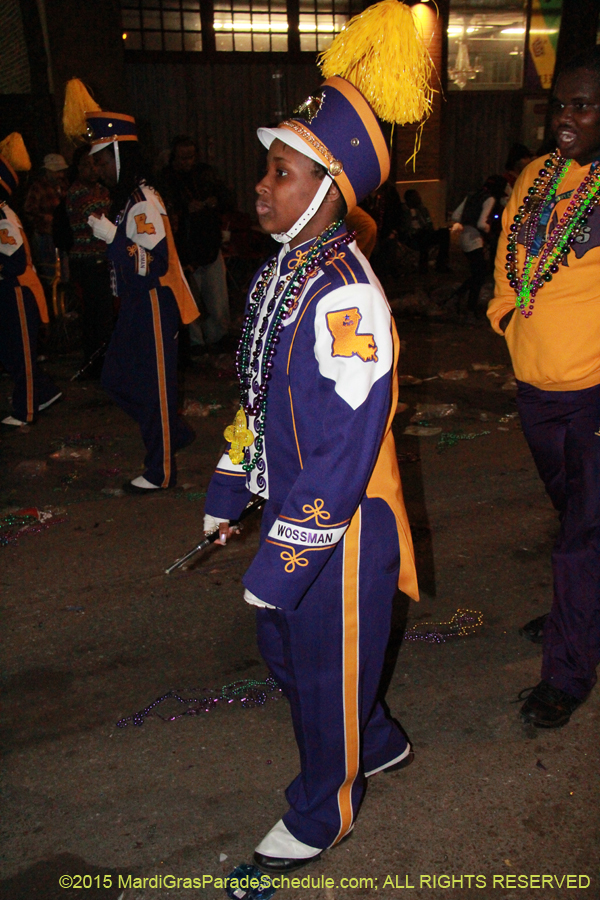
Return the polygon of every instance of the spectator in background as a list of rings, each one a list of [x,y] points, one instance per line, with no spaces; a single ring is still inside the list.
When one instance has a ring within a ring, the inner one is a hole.
[[[424,274],[428,273],[429,259],[429,251],[434,247],[438,248],[436,267],[437,272],[449,272],[448,262],[449,250],[449,230],[445,228],[435,229],[429,211],[424,205],[418,190],[410,189],[405,192],[404,197],[405,204],[410,213],[411,221],[408,245],[419,252],[419,273]]]
[[[551,126],[558,150],[529,164],[518,180],[503,218],[503,231],[496,263],[496,291],[487,313],[494,330],[506,338],[518,386],[516,401],[524,435],[548,495],[558,513],[560,528],[552,553],[553,597],[550,615],[538,616],[521,629],[522,635],[544,646],[540,681],[530,693],[520,711],[523,722],[544,729],[561,727],[587,698],[596,683],[600,649],[600,295],[600,210],[596,204],[600,195],[600,46],[570,60],[556,78],[551,104]],[[576,734],[571,753],[577,752]]]
[[[31,233],[31,249],[33,261],[40,279],[45,288],[48,292],[56,271],[56,249],[53,234],[53,222],[55,212],[66,191],[68,183],[66,174],[68,166],[63,156],[53,153],[45,155],[42,169],[37,178],[32,182],[27,194],[24,206],[24,214]]]
[[[190,136],[180,135],[173,139],[169,163],[158,178],[158,188],[166,204],[173,226],[175,242],[182,266],[200,300],[205,313],[200,320],[190,326],[191,344],[218,347],[229,331],[230,316],[225,264],[221,251],[222,235],[221,217],[224,212],[232,210],[234,205],[229,192],[214,168],[199,161],[197,145]]]
[[[372,264],[378,275],[383,277],[387,275],[395,276],[399,275],[402,268],[400,243],[407,243],[410,237],[410,213],[400,197],[393,181],[388,180],[362,202],[361,207],[366,210],[376,223],[378,236],[377,243],[372,255]]]
[[[533,159],[533,155],[527,146],[520,143],[516,143],[511,146],[508,154],[503,175],[506,180],[508,186],[506,195],[510,196],[513,187],[518,177],[523,170]]]
[[[410,214],[407,207],[403,204],[393,181],[388,180],[378,189],[371,194],[361,203],[361,207],[367,211],[375,221],[378,229],[379,239],[384,241],[392,237],[404,242],[410,237]]]
[[[354,231],[356,235],[356,244],[367,260],[369,260],[377,242],[377,224],[370,214],[363,210],[360,206],[356,206],[346,217],[346,224],[349,230]]]
[[[510,191],[506,178],[502,175],[491,175],[486,180],[483,187],[494,200],[494,204],[488,214],[487,221],[486,242],[488,254],[488,271],[493,274],[497,246],[502,227],[502,214],[507,203]]]
[[[468,261],[471,276],[455,291],[456,296],[468,290],[467,310],[473,315],[477,315],[479,295],[486,278],[487,270],[484,249],[485,244],[484,237],[490,233],[491,228],[489,218],[497,202],[487,186],[491,179],[499,176],[491,176],[484,185],[479,189],[467,195],[452,215],[452,221],[460,225],[460,246]]]
[[[83,145],[75,151],[72,164],[73,182],[67,191],[65,201],[67,218],[72,234],[72,242],[70,250],[70,268],[71,280],[77,288],[82,304],[84,366],[88,364],[94,353],[108,344],[114,326],[114,307],[105,242],[94,237],[88,219],[91,214],[107,215],[111,203],[109,190],[98,182],[94,155],[89,154],[89,146]],[[100,352],[86,372],[87,377],[98,378],[101,373],[103,356]]]

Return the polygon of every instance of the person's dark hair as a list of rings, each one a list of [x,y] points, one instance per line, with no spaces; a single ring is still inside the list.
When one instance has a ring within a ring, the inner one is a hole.
[[[404,198],[405,203],[409,209],[414,209],[421,205],[421,199],[420,195],[418,191],[414,189],[409,189],[405,191]]]
[[[73,154],[72,160],[68,170],[68,177],[69,185],[73,184],[78,176],[78,171],[81,160],[89,154],[90,148],[89,144],[82,144],[76,148]]]
[[[149,170],[143,158],[139,145],[137,141],[120,141],[119,146],[120,169],[118,183],[111,191],[111,206],[108,217],[113,221],[124,208],[130,195],[134,192],[142,181],[151,184],[147,176]],[[110,144],[110,149],[114,154],[114,146]]]
[[[504,194],[506,189],[507,181],[503,176],[497,175],[490,175],[484,183],[484,189],[498,201]]]
[[[335,220],[345,218],[347,211],[347,204],[340,190],[338,202],[335,211]],[[328,174],[326,168],[315,160],[311,160],[315,177],[322,181],[326,174]]]
[[[600,44],[590,49],[579,54],[572,58],[562,66],[557,77],[565,73],[572,72],[580,69],[584,69],[594,74],[595,77],[600,84]]]
[[[191,136],[184,134],[179,134],[172,139],[170,147],[169,165],[173,165],[177,149],[180,147],[187,147],[191,146],[195,148],[197,154],[198,152],[198,146]]]
[[[506,171],[510,172],[515,164],[522,159],[532,159],[533,155],[527,146],[521,143],[514,143],[509,150],[505,165]]]

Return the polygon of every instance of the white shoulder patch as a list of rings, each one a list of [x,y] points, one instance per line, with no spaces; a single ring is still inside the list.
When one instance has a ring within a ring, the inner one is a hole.
[[[160,204],[157,196],[147,189],[144,193],[147,199],[134,204],[130,209],[127,216],[126,233],[128,238],[145,249],[152,250],[160,241],[164,239],[166,234]]]
[[[374,284],[354,284],[339,288],[324,297],[318,304],[315,317],[315,354],[321,376],[334,380],[336,393],[353,409],[357,409],[367,398],[373,385],[390,371],[393,363],[393,345],[391,331],[391,315],[385,298]]]
[[[17,222],[11,219],[8,218],[4,219],[0,219],[0,254],[7,256],[12,256],[23,244],[23,238],[21,230]]]

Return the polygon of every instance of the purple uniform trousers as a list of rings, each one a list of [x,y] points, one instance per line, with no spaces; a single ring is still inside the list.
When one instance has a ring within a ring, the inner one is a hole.
[[[59,389],[45,372],[37,364],[37,340],[40,323],[40,317],[37,303],[29,287],[13,286],[9,285],[0,285],[0,361],[14,381],[14,391],[12,397],[12,416],[24,422],[31,422],[36,419],[39,406],[45,404],[59,393]]]
[[[364,499],[342,540],[295,610],[257,610],[258,648],[289,701],[300,758],[301,771],[285,791],[290,808],[282,819],[293,836],[310,846],[327,848],[341,839],[351,829],[365,790],[365,773],[376,769],[405,752],[407,740],[395,723],[387,717],[377,696],[390,629],[392,603],[396,590],[400,560],[395,519],[387,504],[380,499]],[[261,538],[265,539],[280,510],[280,504],[269,502],[263,515]]]
[[[600,658],[600,433],[600,386],[569,392],[544,391],[519,381],[517,400],[523,430],[541,478],[560,518],[560,531],[552,554],[554,597],[551,613],[544,627],[542,678],[575,697],[584,700],[596,682],[596,668]]]
[[[151,483],[163,488],[173,487],[176,483],[176,468],[175,453],[191,439],[193,432],[177,412],[177,367],[179,310],[170,290],[161,288],[133,298],[124,296],[115,329],[108,348],[102,373],[102,385],[120,407],[138,423],[146,449],[144,477]]]

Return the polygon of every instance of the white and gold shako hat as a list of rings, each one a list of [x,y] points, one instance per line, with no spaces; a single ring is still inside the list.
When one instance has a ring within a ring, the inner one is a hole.
[[[324,166],[327,172],[337,185],[350,211],[366,196],[388,179],[390,168],[390,157],[384,136],[372,108],[357,88],[344,78],[335,76],[325,81],[318,92],[311,96],[294,112],[293,116],[274,128],[258,128],[259,141],[268,149],[276,138]]]
[[[124,114],[101,111],[86,112],[85,116],[87,124],[87,137],[91,145],[90,153],[92,154],[98,151],[108,144],[115,142],[132,141],[138,140],[136,123],[134,117]]]
[[[110,144],[138,140],[136,123],[133,116],[114,112],[103,111],[79,79],[73,78],[67,84],[65,90],[65,99],[63,113],[63,126],[66,135],[76,143],[87,142],[91,146],[90,153],[95,153]]]

